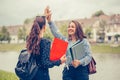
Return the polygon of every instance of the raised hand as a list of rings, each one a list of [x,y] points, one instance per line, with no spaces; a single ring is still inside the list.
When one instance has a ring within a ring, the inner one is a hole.
[[[49,6],[47,6],[44,11],[44,15],[45,15],[48,22],[52,21],[51,20],[51,14],[52,16],[51,11]]]

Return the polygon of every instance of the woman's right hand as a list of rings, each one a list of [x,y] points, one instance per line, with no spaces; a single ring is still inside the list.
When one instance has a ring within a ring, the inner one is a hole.
[[[47,6],[44,11],[44,15],[45,15],[48,22],[52,21],[51,20],[51,14],[52,16],[49,6]]]
[[[61,60],[61,64],[66,62],[66,55],[64,55],[59,59]]]

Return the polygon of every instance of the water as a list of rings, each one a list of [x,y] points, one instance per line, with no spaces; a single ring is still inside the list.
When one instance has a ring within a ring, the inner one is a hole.
[[[16,64],[18,59],[18,56],[17,52],[0,52],[0,69],[7,71],[14,72],[14,68]]]
[[[92,75],[90,75],[90,80],[120,80],[120,54],[93,54],[93,56],[95,59],[97,63],[97,73]],[[3,70],[7,71],[14,72],[14,69],[17,62],[18,56],[17,52],[0,52],[0,69]],[[56,67],[50,68],[50,74],[51,80],[62,80],[62,72],[64,65],[64,64],[59,67]]]

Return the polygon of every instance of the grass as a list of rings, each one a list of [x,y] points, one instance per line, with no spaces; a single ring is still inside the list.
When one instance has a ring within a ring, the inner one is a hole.
[[[18,80],[18,78],[14,73],[10,72],[5,72],[7,71],[0,70],[0,80]]]
[[[92,45],[91,48],[93,53],[110,53],[117,54],[115,53],[119,54],[118,53],[120,54],[120,46],[116,47],[113,47],[109,44],[95,44],[97,45]]]
[[[103,44],[95,44],[91,45],[91,49],[93,53],[114,53],[112,54],[116,53],[119,53],[120,55],[120,46],[116,47],[111,47],[111,44],[107,44],[101,43]],[[20,51],[21,49],[25,48],[25,44],[0,44],[0,52],[9,51]]]
[[[0,50],[1,52],[8,51],[19,51],[24,48],[25,48],[25,44],[0,44]]]

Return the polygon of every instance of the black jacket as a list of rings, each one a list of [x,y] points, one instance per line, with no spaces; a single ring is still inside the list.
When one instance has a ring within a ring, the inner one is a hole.
[[[50,61],[49,58],[50,53],[49,55],[50,51],[51,43],[48,39],[43,38],[42,40],[41,38],[40,47],[40,55],[37,56],[37,63],[38,63],[40,67],[36,75],[33,80],[50,80],[49,77],[49,73],[48,68],[52,68],[54,66],[58,66],[62,63],[61,62],[60,60],[54,61]]]

